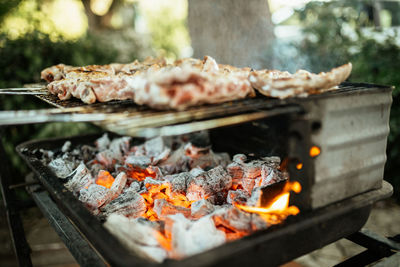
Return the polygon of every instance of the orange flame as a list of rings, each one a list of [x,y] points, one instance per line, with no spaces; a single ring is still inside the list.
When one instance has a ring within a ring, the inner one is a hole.
[[[99,171],[98,175],[95,182],[97,184],[103,186],[107,188],[111,188],[112,185],[115,179],[113,177],[108,171],[100,170],[102,171]]]
[[[301,163],[297,163],[296,165],[296,169],[301,170],[303,166],[303,164]]]
[[[320,148],[316,146],[312,146],[310,149],[309,154],[311,157],[315,157],[319,155],[321,153],[321,149]]]
[[[267,223],[272,224],[276,224],[282,222],[287,216],[291,215],[295,215],[299,213],[299,209],[295,206],[289,206],[289,201],[290,191],[293,191],[298,194],[301,190],[301,185],[297,182],[287,182],[284,188],[281,193],[276,197],[274,199],[270,205],[266,207],[257,207],[241,205],[236,203],[235,204],[236,207],[246,212],[259,214],[261,218],[263,218]]]
[[[166,237],[166,236],[161,233],[157,231],[155,233],[155,237],[159,243],[165,250],[170,251],[171,251],[172,248],[171,239]]]

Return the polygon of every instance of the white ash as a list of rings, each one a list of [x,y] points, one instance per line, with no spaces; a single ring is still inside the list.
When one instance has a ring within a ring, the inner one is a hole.
[[[156,175],[155,179],[159,180],[163,179],[164,175],[162,171],[159,167],[155,166],[150,166],[146,169],[153,171]]]
[[[261,202],[261,198],[263,193],[262,191],[262,187],[256,187],[252,192],[250,198],[249,197],[246,203],[247,206],[260,206]]]
[[[202,199],[206,199],[210,197],[215,193],[225,190],[228,190],[232,185],[232,180],[231,176],[227,173],[223,167],[219,166],[212,169],[207,172],[192,179],[188,185],[187,190],[187,199],[191,201],[197,201]]]
[[[249,234],[255,231],[267,228],[267,223],[257,214],[248,213],[240,210],[233,206],[229,207],[223,208],[216,211],[210,215],[213,219],[216,226],[221,225],[229,229],[245,234]]]
[[[85,165],[82,161],[79,165],[69,176],[70,177],[67,183],[63,184],[67,189],[75,194],[77,194],[80,190],[84,188],[88,188],[90,184],[92,184],[94,180],[89,170]]]
[[[179,206],[176,206],[168,202],[164,199],[156,199],[154,202],[154,207],[153,209],[156,213],[159,219],[165,219],[167,215],[181,214],[185,216],[186,217],[190,218],[191,214],[191,209]]]
[[[196,168],[191,169],[189,173],[194,177],[196,177],[204,173],[205,172],[202,168],[198,167],[194,167]]]
[[[233,156],[233,162],[239,163],[240,164],[245,163],[246,159],[247,161],[247,156],[243,154],[237,154]]]
[[[131,182],[130,186],[124,189],[124,192],[129,191],[138,192],[140,191],[141,187],[140,183],[136,181],[132,181],[134,182]]]
[[[109,216],[113,214],[118,214],[123,215],[127,217],[136,218],[142,216],[146,211],[146,206],[145,201],[142,196],[138,193],[131,190],[128,190],[120,195],[116,198],[107,204],[100,208],[104,216]]]
[[[268,157],[262,157],[261,159],[268,165],[273,168],[278,169],[280,165],[281,161],[280,157],[275,156],[272,156]]]
[[[250,178],[242,178],[241,180],[241,184],[243,188],[248,194],[252,194],[252,192],[254,188],[256,183],[256,179]]]
[[[152,163],[153,165],[158,164],[158,163],[166,160],[169,156],[171,152],[171,149],[170,148],[166,148],[165,150],[153,158]]]
[[[169,156],[171,149],[165,145],[163,137],[156,137],[145,142],[144,145],[146,156],[152,159],[153,164],[157,164],[160,161],[164,160]]]
[[[118,197],[121,193],[126,184],[127,180],[127,176],[124,172],[120,172],[116,177],[112,185],[109,190],[109,192],[110,196],[108,200],[106,200],[105,204],[109,203],[109,202]]]
[[[54,152],[49,150],[39,149],[39,153],[40,152],[42,156],[42,160],[47,164],[49,160],[50,161],[54,159],[55,152],[54,154]],[[29,151],[28,150],[26,147],[23,152]],[[36,149],[31,152],[34,153],[35,153]]]
[[[107,149],[110,143],[110,140],[107,133],[105,133],[102,137],[98,138],[95,142],[95,144],[99,151],[101,151]]]
[[[229,190],[228,192],[227,199],[227,203],[231,204],[238,203],[246,203],[250,195],[247,191],[239,189],[235,190]]]
[[[155,187],[160,187],[164,186],[166,188],[171,188],[171,185],[169,181],[165,180],[156,180],[150,177],[146,177],[145,181],[144,179],[144,184],[146,188],[152,187],[157,186]]]
[[[105,227],[113,234],[124,244],[130,249],[135,252],[139,256],[160,263],[164,261],[167,257],[167,252],[162,248],[161,248],[157,239],[157,232],[154,228],[147,224],[142,223],[140,219],[129,219],[121,215],[113,214],[109,216],[104,224]]]
[[[196,201],[191,204],[191,217],[195,219],[198,219],[213,212],[215,209],[214,205],[209,202],[209,201],[205,199],[201,199],[203,200]]]
[[[267,166],[263,166],[262,168],[261,177],[257,178],[255,183],[257,187],[263,187],[280,182],[280,181],[287,180],[288,178],[288,173],[284,172],[282,172],[274,168]]]
[[[105,166],[102,165],[97,163],[95,164],[89,164],[88,162],[87,166],[88,165],[90,170],[93,177],[97,177],[99,172],[100,172],[100,171],[105,169]]]
[[[129,154],[125,160],[125,164],[129,164],[135,166],[143,167],[147,167],[151,162],[151,158],[147,156],[142,155],[138,155],[130,154],[130,156]]]
[[[91,209],[97,209],[101,206],[108,200],[110,199],[110,194],[109,189],[100,185],[95,184],[91,184],[88,188],[84,188],[80,190],[79,195],[79,200],[82,202]]]
[[[60,158],[56,158],[49,163],[48,166],[58,177],[64,179],[72,173],[70,172],[73,172],[75,167],[75,163],[71,161]]]
[[[146,155],[150,157],[154,157],[160,154],[164,149],[164,145],[163,138],[161,137],[155,137],[145,142],[144,145],[146,153]]]
[[[169,157],[164,161],[159,164],[159,165],[162,169],[164,173],[168,174],[172,174],[181,172],[185,172],[190,171],[189,162],[189,157],[186,156],[185,153],[183,146],[181,146],[181,147],[171,153]]]
[[[179,259],[199,253],[214,248],[226,242],[225,233],[217,229],[212,219],[207,216],[195,221],[188,220],[181,214],[174,215],[168,216],[169,220],[166,221],[166,231],[171,232],[171,243],[173,248],[170,257]]]
[[[191,173],[187,172],[183,172],[181,173],[172,175],[168,175],[163,178],[171,183],[171,186],[172,192],[181,193],[186,193],[187,187],[190,182],[194,177]]]
[[[122,155],[128,152],[130,145],[130,143],[131,137],[123,137],[119,138],[115,138],[110,142],[109,146],[109,150],[113,152],[117,157],[120,160],[122,157]]]
[[[63,146],[62,145],[61,151],[64,153],[70,150],[71,146],[71,142],[70,141],[66,141]]]

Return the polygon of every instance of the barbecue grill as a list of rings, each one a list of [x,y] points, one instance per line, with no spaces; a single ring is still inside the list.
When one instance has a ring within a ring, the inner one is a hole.
[[[210,130],[211,141],[215,150],[228,152],[232,155],[236,153],[250,154],[255,157],[277,155],[287,160],[290,179],[301,183],[303,190],[299,195],[291,195],[290,202],[300,208],[301,214],[287,219],[284,223],[202,253],[180,260],[167,260],[160,265],[170,266],[209,266],[227,264],[237,266],[245,264],[261,264],[278,265],[358,231],[366,222],[373,202],[391,195],[392,189],[390,185],[382,181],[387,137],[389,130],[388,123],[392,88],[379,85],[343,83],[338,90],[302,98],[275,100],[259,97],[216,105],[209,105],[191,108],[185,111],[155,111],[135,105],[128,101],[115,101],[107,104],[101,103],[88,106],[74,100],[58,101],[52,96],[41,94],[37,96],[57,108],[41,111],[24,111],[3,113],[2,124],[11,124],[10,119],[6,120],[6,116],[12,116],[14,123],[54,121],[91,121],[105,129],[121,135],[131,135],[139,138],[160,135],[177,135],[202,130]],[[118,266],[135,265],[159,265],[146,261],[129,251],[103,227],[102,223],[83,206],[63,185],[60,181],[39,159],[35,152],[39,149],[59,149],[67,139],[52,139],[25,143],[18,146],[17,150],[34,172],[38,179],[57,205],[90,243],[109,264]],[[74,145],[92,143],[98,136],[79,137],[69,139]],[[302,163],[302,169],[295,168],[297,163]],[[34,199],[38,200],[38,193],[33,192]],[[311,153],[312,148],[319,151],[315,154]]]

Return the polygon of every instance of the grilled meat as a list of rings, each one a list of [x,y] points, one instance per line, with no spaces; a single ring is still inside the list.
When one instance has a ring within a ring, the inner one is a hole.
[[[349,63],[333,69],[329,72],[323,72],[316,74],[303,70],[298,70],[296,73],[292,74],[275,70],[266,70],[254,71],[250,74],[249,79],[253,87],[266,96],[275,97],[283,99],[288,97],[299,96],[306,96],[310,94],[323,92],[332,88],[338,85],[349,77],[352,69],[352,64]]]
[[[171,64],[167,64],[164,59],[149,58],[142,62],[137,61],[127,64],[92,65],[83,67],[74,67],[61,64],[42,70],[42,78],[49,82],[48,86],[49,92],[58,96],[62,101],[74,97],[79,98],[84,102],[90,104],[97,101],[102,102],[131,99],[138,104],[145,105],[158,109],[171,109],[182,110],[195,105],[211,103],[219,103],[244,98],[255,94],[253,88],[257,89],[260,93],[270,97],[284,98],[296,96],[305,96],[315,93],[319,93],[332,88],[348,78],[352,68],[351,63],[336,68],[326,73],[313,74],[304,70],[298,70],[295,74],[274,70],[259,70],[253,71],[249,68],[238,68],[228,65],[218,64],[213,58],[206,56],[203,60],[188,58],[178,60]]]

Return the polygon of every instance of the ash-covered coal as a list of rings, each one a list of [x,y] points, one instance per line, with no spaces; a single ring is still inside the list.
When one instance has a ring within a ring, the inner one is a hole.
[[[288,179],[287,173],[279,169],[280,161],[279,157],[268,157],[255,160],[248,160],[245,154],[234,155],[232,162],[228,153],[216,153],[212,150],[207,133],[203,132],[198,134],[175,137],[158,137],[133,146],[131,137],[121,137],[110,139],[106,133],[93,143],[75,147],[68,141],[57,151],[40,151],[44,163],[63,181],[66,188],[70,191],[95,215],[105,222],[105,227],[135,253],[153,261],[160,262],[167,258],[174,258],[178,259],[195,254],[249,234],[269,226],[259,215],[241,210],[235,205],[257,206],[265,189],[269,186]]]

